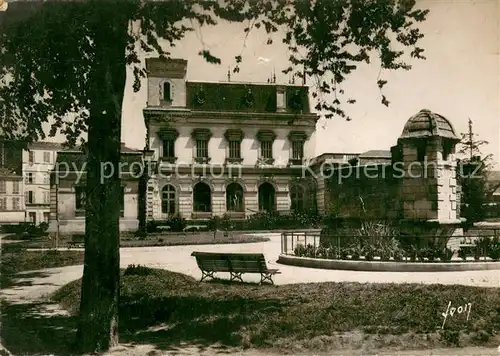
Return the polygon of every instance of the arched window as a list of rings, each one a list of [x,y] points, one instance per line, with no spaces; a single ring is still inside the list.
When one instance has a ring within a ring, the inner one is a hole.
[[[176,213],[176,191],[174,186],[170,185],[165,185],[162,189],[161,203],[162,213],[172,215]]]
[[[291,206],[291,210],[298,211],[303,211],[305,206],[304,201],[305,194],[304,187],[300,185],[296,184],[292,186],[291,186],[290,190]]]
[[[194,186],[193,191],[193,202],[195,212],[212,212],[211,205],[211,189],[206,183],[200,182]]]
[[[168,82],[164,82],[163,85],[163,100],[168,102],[172,101],[171,92],[171,84]]]
[[[275,210],[276,203],[275,194],[275,190],[272,184],[265,182],[259,186],[258,192],[259,200],[259,210],[262,211],[270,212]]]
[[[240,184],[236,183],[230,183],[226,188],[226,207],[227,211],[234,212],[244,212],[244,198],[243,189]]]

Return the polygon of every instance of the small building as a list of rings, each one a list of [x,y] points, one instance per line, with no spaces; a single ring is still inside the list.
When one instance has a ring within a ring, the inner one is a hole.
[[[51,195],[50,204],[50,221],[49,232],[70,233],[85,233],[86,180],[86,165],[87,157],[80,148],[62,150],[58,153],[56,163],[51,175],[50,189]],[[120,231],[136,231],[138,227],[138,184],[140,175],[136,171],[143,172],[143,152],[131,149],[122,144],[121,153],[121,162],[120,166],[121,174],[122,190],[120,199],[121,205]]]
[[[23,190],[22,159],[22,148],[14,143],[5,141],[0,141],[0,225],[7,224],[17,224],[25,221],[25,208]]]

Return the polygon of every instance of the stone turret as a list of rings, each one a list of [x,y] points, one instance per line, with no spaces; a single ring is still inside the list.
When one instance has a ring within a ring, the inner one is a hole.
[[[453,127],[448,119],[425,108],[408,120],[398,141],[402,154],[402,164],[404,171],[403,188],[403,218],[409,220],[419,220],[432,221],[441,224],[455,224],[460,222],[457,218],[457,190],[455,148],[459,140]]]

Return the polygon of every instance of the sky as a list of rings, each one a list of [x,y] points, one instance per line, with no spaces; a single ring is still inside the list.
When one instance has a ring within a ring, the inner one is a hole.
[[[380,92],[376,84],[379,65],[362,65],[345,83],[344,90],[357,100],[357,103],[343,107],[353,120],[348,122],[339,117],[319,120],[317,127],[317,155],[327,152],[348,152],[359,153],[373,149],[388,149],[395,144],[407,120],[423,108],[428,109],[444,116],[450,120],[458,134],[468,131],[468,118],[472,118],[474,131],[480,139],[489,141],[489,145],[482,150],[484,154],[492,153],[496,162],[500,156],[500,54],[500,0],[418,0],[417,6],[431,10],[426,21],[418,26],[425,35],[420,44],[425,50],[426,61],[414,60],[409,63],[414,67],[410,71],[382,72],[382,77],[388,81],[384,88],[384,93],[390,102],[390,106],[386,107],[380,103]],[[272,45],[267,45],[267,36],[264,31],[252,31],[245,42],[243,29],[248,25],[221,22],[216,26],[199,28],[185,37],[175,48],[169,49],[173,58],[183,58],[188,60],[188,80],[227,81],[228,66],[234,65],[234,57],[242,52],[243,62],[239,74],[232,74],[231,81],[266,82],[276,67],[277,83],[288,83],[289,76],[280,73],[281,69],[288,67],[288,53],[286,47],[277,41]],[[145,129],[142,110],[146,104],[146,82],[138,93],[132,92],[132,78],[130,70],[123,106],[122,141],[132,148],[142,149],[144,145]],[[208,64],[198,53],[204,47],[223,60],[221,65]]]

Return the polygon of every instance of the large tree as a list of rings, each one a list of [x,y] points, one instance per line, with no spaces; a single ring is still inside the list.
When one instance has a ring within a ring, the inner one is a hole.
[[[355,101],[342,91],[342,83],[359,65],[374,59],[381,69],[411,69],[405,60],[424,57],[418,43],[423,36],[415,24],[424,20],[428,11],[415,9],[415,0],[264,0],[260,1],[230,0],[175,0],[163,1],[115,0],[91,1],[31,1],[10,3],[8,11],[0,14],[0,69],[2,81],[0,91],[8,116],[0,122],[0,133],[7,139],[22,140],[27,143],[46,138],[42,125],[50,122],[52,136],[58,131],[65,134],[70,145],[75,145],[82,132],[88,132],[88,140],[83,145],[88,158],[86,183],[87,189],[85,255],[78,340],[81,352],[104,351],[118,342],[119,260],[119,175],[121,111],[126,79],[126,66],[133,66],[135,92],[139,89],[145,70],[139,53],[169,57],[168,49],[181,39],[190,28],[186,19],[203,26],[216,24],[217,19],[249,23],[242,36],[242,43],[248,32],[263,29],[268,33],[270,46],[280,35],[290,51],[290,67],[282,69],[286,73],[292,71],[312,78],[315,83],[316,109],[327,117],[338,116],[350,119],[341,105]],[[219,64],[220,60],[201,45],[200,54],[210,63]],[[110,178],[102,179],[102,161],[113,167]],[[239,72],[243,57],[241,53],[235,53],[235,72]],[[387,81],[379,77],[375,82],[381,90]],[[382,104],[389,105],[388,101],[382,92]]]

